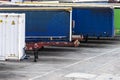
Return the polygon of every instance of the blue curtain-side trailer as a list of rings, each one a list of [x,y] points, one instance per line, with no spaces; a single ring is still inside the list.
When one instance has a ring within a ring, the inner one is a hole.
[[[72,18],[74,23],[73,30],[73,34],[77,35],[81,35],[81,34],[87,39],[89,37],[98,37],[96,38],[103,37],[113,37],[114,35],[114,13],[112,8],[108,7],[73,7],[73,18]]]
[[[26,44],[25,51],[30,50],[34,50],[35,60],[34,60],[35,62],[38,57],[38,49],[40,49],[45,46],[78,46],[79,44],[78,38],[72,38],[72,8],[70,7],[19,7],[12,7],[6,6],[8,7],[0,7],[0,13],[25,13],[26,17],[25,16],[26,20],[25,22],[26,30],[25,34],[26,38]]]

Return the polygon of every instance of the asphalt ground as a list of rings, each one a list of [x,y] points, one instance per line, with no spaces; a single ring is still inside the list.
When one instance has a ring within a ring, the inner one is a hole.
[[[0,61],[0,80],[120,80],[120,40],[114,40],[102,39],[100,40],[88,40],[88,42],[86,43],[81,43],[79,47],[46,47],[41,51],[39,53],[39,60],[38,58],[37,62],[33,62],[33,57],[34,59],[33,52],[28,52],[28,59],[25,59],[21,61]],[[90,76],[94,75],[95,76],[91,78],[87,76],[91,75]],[[75,74],[73,75],[72,75],[68,77],[69,74]],[[75,76],[77,72],[78,76]]]

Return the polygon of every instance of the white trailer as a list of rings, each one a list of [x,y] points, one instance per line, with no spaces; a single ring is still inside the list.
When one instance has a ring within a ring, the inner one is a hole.
[[[0,42],[0,60],[13,59],[19,60],[23,58],[24,54],[25,40],[25,14],[8,13],[0,13],[0,39],[1,37]]]

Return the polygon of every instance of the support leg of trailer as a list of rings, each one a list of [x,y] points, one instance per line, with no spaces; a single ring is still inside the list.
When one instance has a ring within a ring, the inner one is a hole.
[[[88,42],[88,34],[85,38],[85,42]]]
[[[101,37],[97,37],[97,40],[101,39],[99,38]]]
[[[38,56],[38,49],[35,49],[34,52],[34,62],[37,62]]]

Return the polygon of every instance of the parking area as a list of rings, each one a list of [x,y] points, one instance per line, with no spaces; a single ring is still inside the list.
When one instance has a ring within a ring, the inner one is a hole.
[[[104,40],[100,39],[102,40],[90,40],[86,43],[80,43],[82,44],[78,47],[46,47],[41,51],[39,53],[39,58],[37,62],[33,62],[33,54],[31,53],[28,54],[29,58],[21,61],[0,61],[0,80],[120,80],[120,57],[120,40]],[[77,73],[84,74],[82,78],[69,77],[65,77],[68,75],[73,73]],[[94,75],[96,76],[91,79],[87,78],[88,79],[84,79],[85,75],[88,75],[86,74]]]

